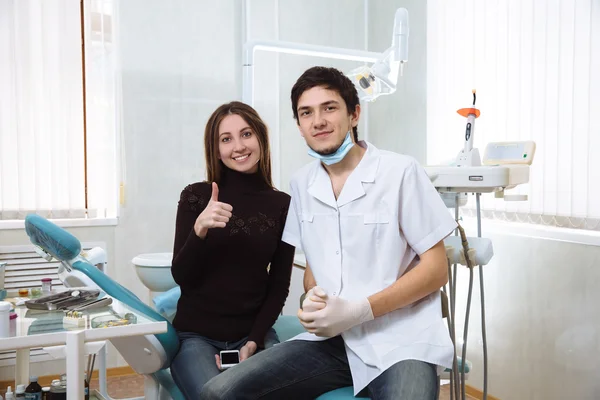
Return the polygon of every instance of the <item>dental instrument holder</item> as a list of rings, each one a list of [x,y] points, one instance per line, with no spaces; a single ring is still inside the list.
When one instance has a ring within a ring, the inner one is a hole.
[[[184,400],[185,398],[174,382],[168,369],[179,348],[179,342],[175,329],[168,321],[129,290],[111,279],[83,256],[81,242],[74,236],[50,221],[35,214],[29,214],[25,219],[25,230],[33,245],[43,248],[45,252],[61,262],[58,272],[59,278],[67,288],[83,287],[94,288],[104,294],[119,301],[153,321],[164,321],[167,325],[167,332],[155,334],[127,336],[109,339],[112,344],[134,370],[139,374],[144,375],[145,383],[145,398],[158,400],[162,396],[170,395],[174,400]],[[106,355],[104,350],[99,353],[100,357],[100,393],[106,397]],[[64,329],[62,317],[58,321],[56,329]],[[97,256],[86,254],[98,262]],[[105,348],[103,343],[101,348]]]
[[[74,310],[80,307],[89,305],[97,300],[100,294],[100,290],[94,289],[83,289],[71,288],[62,292],[48,295],[32,300],[25,301],[25,305],[28,309],[37,310],[46,310],[50,311],[57,310]]]
[[[466,205],[466,193],[494,193],[496,198],[501,198],[507,201],[525,201],[529,198],[525,194],[505,195],[505,191],[529,182],[529,167],[532,163],[535,152],[535,142],[531,141],[500,142],[490,143],[486,146],[482,163],[478,148],[474,148],[475,128],[475,119],[480,116],[480,110],[475,108],[476,98],[476,92],[473,88],[473,103],[471,107],[458,109],[457,113],[467,119],[464,136],[464,145],[457,155],[454,165],[441,165],[425,167],[429,177],[448,207]],[[454,199],[446,194],[456,193],[457,195]]]

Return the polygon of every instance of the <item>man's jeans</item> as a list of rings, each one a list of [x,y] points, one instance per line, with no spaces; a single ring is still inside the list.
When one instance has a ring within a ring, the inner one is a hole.
[[[203,386],[207,382],[212,378],[222,373],[216,366],[215,356],[222,350],[239,350],[247,343],[247,337],[235,342],[225,342],[208,339],[197,334],[189,332],[178,332],[180,344],[180,348],[170,367],[171,373],[175,382],[187,399],[198,399]],[[264,344],[268,348],[279,342],[276,332],[272,327],[267,333]],[[261,351],[257,351],[258,352],[243,363],[251,359]]]
[[[228,400],[259,399],[296,399],[311,400],[326,392],[353,384],[343,340],[340,336],[325,341],[290,341],[279,344],[254,356],[237,366],[215,377],[205,385],[199,398],[205,400],[224,399]],[[395,364],[370,383],[364,393],[372,399],[431,400],[437,399],[439,384],[435,366],[425,362],[413,360],[406,360]]]

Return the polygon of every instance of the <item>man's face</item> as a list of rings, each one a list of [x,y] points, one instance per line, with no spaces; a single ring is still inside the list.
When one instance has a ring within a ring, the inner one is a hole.
[[[340,147],[344,140],[348,131],[357,125],[360,113],[360,106],[357,106],[354,113],[349,115],[345,102],[342,98],[336,91],[327,89],[321,86],[317,86],[305,91],[300,97],[298,101],[298,123],[301,134],[304,138],[308,146],[314,151],[322,155],[328,155],[334,153]],[[354,135],[351,133],[352,141]]]

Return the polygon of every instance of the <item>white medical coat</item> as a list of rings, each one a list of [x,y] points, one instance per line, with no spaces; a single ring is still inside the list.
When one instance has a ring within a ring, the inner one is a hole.
[[[419,256],[450,234],[457,226],[422,167],[411,157],[377,149],[371,143],[359,142],[367,150],[356,168],[347,179],[336,202],[329,176],[318,160],[305,166],[294,175],[291,182],[291,202],[282,240],[303,250],[318,285],[332,295],[352,300],[367,297],[386,288],[418,263]],[[342,334],[344,340],[356,394],[388,368],[401,360],[412,359],[421,360],[442,367],[452,367],[453,347],[446,325],[442,320],[440,295],[437,291],[422,300],[350,329]],[[290,340],[327,340],[309,333],[303,333]]]

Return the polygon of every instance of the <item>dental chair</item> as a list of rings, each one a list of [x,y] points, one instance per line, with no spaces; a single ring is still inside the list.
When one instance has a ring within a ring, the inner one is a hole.
[[[58,273],[60,279],[67,287],[86,286],[99,289],[110,296],[152,319],[167,322],[167,332],[162,334],[111,339],[111,342],[130,366],[139,374],[145,376],[145,399],[166,400],[166,399],[181,400],[186,399],[171,377],[169,367],[179,348],[179,341],[175,330],[169,320],[139,299],[136,295],[110,278],[81,256],[81,242],[70,233],[42,217],[31,214],[26,217],[25,228],[31,242],[40,249],[49,261],[53,258],[61,262]],[[304,329],[296,316],[281,315],[273,326],[281,342],[285,341],[303,332]],[[314,400],[349,400],[354,398],[352,386],[348,386],[325,393]],[[442,312],[444,317],[448,317],[448,308],[444,293],[442,291]],[[464,369],[468,373],[471,365],[467,363]],[[462,368],[460,360],[458,366]]]
[[[31,241],[35,246],[39,247],[49,260],[50,256],[61,262],[58,272],[60,280],[68,287],[72,287],[83,282],[88,286],[94,287],[139,312],[154,320],[167,322],[167,332],[161,334],[111,339],[112,343],[132,369],[145,377],[145,399],[164,400],[162,399],[185,400],[184,396],[174,382],[168,369],[179,348],[179,341],[175,330],[169,321],[143,302],[133,293],[113,280],[81,256],[81,242],[65,230],[44,218],[37,215],[30,214],[25,219],[25,230]]]

